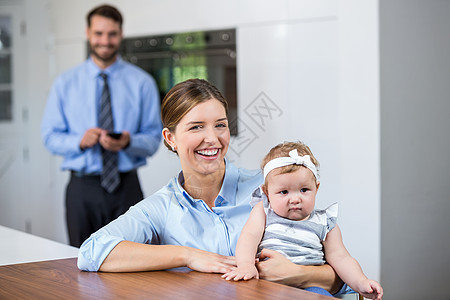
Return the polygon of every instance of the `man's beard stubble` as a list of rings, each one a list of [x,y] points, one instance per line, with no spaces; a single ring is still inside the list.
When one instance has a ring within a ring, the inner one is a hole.
[[[92,55],[97,59],[105,63],[109,63],[114,61],[116,58],[118,54],[118,49],[115,49],[115,51],[111,53],[112,54],[107,57],[103,57],[98,54],[96,50],[95,52],[95,47],[92,47],[90,44],[89,46],[89,50],[91,54]]]

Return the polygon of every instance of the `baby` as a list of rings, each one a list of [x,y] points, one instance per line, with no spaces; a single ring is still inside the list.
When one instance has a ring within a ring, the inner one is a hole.
[[[252,278],[260,278],[255,263],[256,254],[264,248],[275,250],[281,253],[296,264],[307,265],[320,265],[326,262],[331,265],[342,280],[354,290],[367,298],[376,299],[381,299],[383,295],[383,289],[379,283],[366,277],[359,264],[348,252],[343,244],[341,233],[339,227],[336,223],[337,213],[337,207],[336,203],[324,210],[315,210],[315,198],[320,184],[318,174],[318,163],[308,146],[300,142],[286,142],[273,147],[263,160],[262,167],[264,174],[264,184],[252,194],[252,212],[240,235],[236,249],[236,256],[237,268],[223,275],[226,280],[248,280]]]

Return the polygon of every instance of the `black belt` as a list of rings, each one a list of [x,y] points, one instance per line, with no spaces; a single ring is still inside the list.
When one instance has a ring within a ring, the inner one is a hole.
[[[71,175],[76,177],[83,178],[100,178],[101,175],[100,174],[92,173],[86,173],[78,171],[71,170]],[[137,174],[136,168],[132,170],[127,172],[120,172],[120,177],[130,175]]]

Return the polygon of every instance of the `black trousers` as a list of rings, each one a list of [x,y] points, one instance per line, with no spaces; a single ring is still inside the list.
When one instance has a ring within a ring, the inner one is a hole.
[[[121,181],[119,186],[115,192],[111,193],[106,192],[100,185],[100,176],[81,176],[72,171],[71,177],[66,189],[66,218],[69,237],[70,245],[78,247],[94,232],[118,217],[128,210],[128,208],[143,199],[143,196],[136,170],[126,173],[121,173]]]

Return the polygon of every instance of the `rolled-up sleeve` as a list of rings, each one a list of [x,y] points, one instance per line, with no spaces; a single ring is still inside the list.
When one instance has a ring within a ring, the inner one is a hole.
[[[105,259],[115,246],[119,243],[125,239],[108,235],[98,234],[94,234],[84,242],[79,251],[77,265],[80,270],[89,271],[98,271],[101,265]]]

